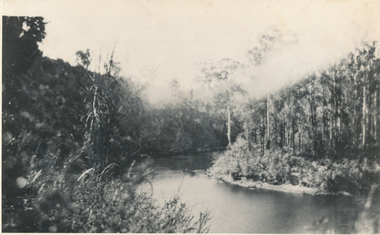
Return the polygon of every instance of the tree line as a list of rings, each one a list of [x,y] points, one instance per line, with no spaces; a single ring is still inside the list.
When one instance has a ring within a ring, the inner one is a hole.
[[[377,42],[366,42],[343,58],[331,65],[310,73],[299,79],[294,78],[291,82],[275,91],[259,91],[260,95],[255,96],[252,90],[259,79],[260,73],[255,73],[271,56],[277,54],[282,35],[275,30],[261,36],[258,45],[247,53],[248,62],[244,63],[231,59],[224,59],[216,63],[205,64],[202,69],[202,75],[198,79],[203,90],[210,94],[207,105],[211,105],[210,114],[223,117],[227,127],[228,142],[226,151],[214,154],[214,160],[208,174],[223,178],[225,177],[239,180],[243,177],[256,181],[261,181],[271,184],[291,184],[306,187],[316,188],[318,193],[337,193],[348,192],[352,194],[367,194],[371,189],[371,185],[379,184],[379,161],[380,143],[378,135],[379,131],[379,102],[380,62]]]
[[[378,131],[379,109],[379,77],[380,60],[375,57],[376,42],[366,44],[361,48],[350,54],[344,59],[330,67],[309,76],[293,85],[284,88],[277,93],[269,94],[261,100],[247,102],[246,107],[253,107],[239,121],[247,123],[244,127],[246,136],[251,144],[260,144],[262,150],[271,148],[284,148],[288,147],[293,150],[309,154],[315,158],[326,157],[334,159],[352,158],[365,157],[373,159],[378,157],[379,147]]]
[[[378,158],[379,146],[379,103],[380,59],[376,56],[377,50],[377,42],[367,42],[336,63],[326,68],[315,71],[301,79],[296,80],[276,91],[268,92],[264,95],[253,98],[249,87],[239,81],[240,71],[247,71],[258,68],[266,60],[266,56],[275,46],[280,36],[276,30],[262,36],[258,46],[246,53],[250,63],[245,64],[231,59],[223,59],[217,63],[207,64],[202,68],[203,75],[197,80],[203,85],[203,89],[212,94],[209,105],[213,106],[211,114],[216,115],[221,113],[228,127],[227,135],[229,146],[238,135],[247,140],[250,149],[258,148],[262,153],[270,149],[286,149],[316,158],[323,158],[327,157],[332,159],[355,158]],[[249,79],[253,82],[258,78],[253,75]]]
[[[277,31],[262,36],[257,47],[247,52],[248,64],[231,59],[224,59],[214,64],[205,64],[201,69],[202,76],[196,78],[197,86],[187,96],[180,90],[179,79],[169,82],[173,95],[171,101],[158,108],[148,103],[143,97],[144,88],[136,85],[131,79],[121,76],[119,64],[113,59],[113,52],[106,58],[93,58],[89,50],[77,51],[78,63],[75,67],[60,59],[53,60],[44,56],[37,46],[46,36],[44,19],[40,17],[9,17],[3,16],[2,166],[3,212],[3,231],[24,231],[103,232],[112,227],[119,228],[110,232],[163,231],[195,231],[189,218],[176,199],[161,210],[153,204],[145,204],[150,199],[132,192],[146,178],[152,158],[182,153],[194,153],[198,151],[218,149],[226,147],[232,150],[233,154],[227,151],[224,167],[232,174],[244,172],[251,175],[249,165],[265,165],[263,178],[284,179],[291,176],[290,170],[284,173],[284,166],[278,163],[277,155],[296,155],[292,160],[286,159],[290,165],[304,164],[309,172],[305,184],[310,186],[321,185],[332,177],[323,175],[321,179],[309,178],[317,168],[302,159],[337,161],[354,160],[364,170],[372,162],[378,162],[379,144],[379,75],[380,61],[376,54],[377,43],[373,42],[367,43],[337,63],[325,69],[314,73],[280,90],[261,97],[252,98],[249,87],[239,83],[239,72],[257,68],[264,63],[280,36]],[[237,147],[254,154],[243,160],[248,164],[231,164],[230,159],[236,159]],[[146,223],[137,228],[130,225],[143,218],[136,216],[137,209],[146,207]],[[107,216],[90,201],[95,201],[107,208],[108,213],[122,216],[122,220]],[[124,202],[126,207],[137,208],[126,214],[117,209],[115,202]],[[130,198],[123,198],[117,196],[121,187]],[[203,226],[207,218],[203,215],[197,223]],[[363,184],[361,180],[355,178],[355,185]],[[326,186],[335,185],[336,178]],[[96,70],[90,71],[90,65],[95,65]],[[121,220],[125,221],[125,226],[119,226]]]

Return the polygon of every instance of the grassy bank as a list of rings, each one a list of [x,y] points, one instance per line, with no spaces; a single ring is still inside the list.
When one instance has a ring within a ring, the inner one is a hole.
[[[250,151],[246,142],[242,139],[238,139],[231,147],[231,149],[224,152],[215,154],[212,167],[207,170],[209,174],[227,181],[237,183],[247,181],[250,183],[241,183],[253,187],[261,187],[273,189],[285,190],[287,184],[288,191],[300,191],[320,193],[365,194],[369,192],[372,184],[378,183],[378,178],[380,166],[374,162],[344,159],[338,162],[325,158],[318,160],[312,160],[302,156],[294,154],[290,151],[276,150],[267,150],[263,155],[258,151]],[[280,187],[272,187],[275,185]]]

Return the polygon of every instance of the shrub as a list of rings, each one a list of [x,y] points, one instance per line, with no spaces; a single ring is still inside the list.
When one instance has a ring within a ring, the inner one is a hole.
[[[329,159],[325,158],[318,161],[313,161],[300,156],[293,155],[291,150],[273,150],[267,151],[262,155],[257,152],[248,150],[246,141],[239,139],[232,145],[230,150],[215,155],[212,167],[209,170],[213,175],[220,176],[226,175],[231,176],[236,180],[243,176],[252,179],[260,180],[274,184],[290,183],[294,185],[300,184],[307,187],[317,188],[321,191],[335,193],[340,191],[344,191],[355,194],[368,193],[371,184],[375,184],[379,182],[379,176],[380,168],[377,162],[365,160],[362,164],[357,160],[350,160],[346,159],[333,161]]]
[[[152,191],[142,192],[139,188],[142,182],[147,182],[146,176],[149,172],[149,164],[143,163],[137,165],[133,163],[126,173],[119,175],[115,174],[117,165],[111,163],[98,174],[92,167],[81,174],[72,174],[69,170],[54,171],[43,173],[36,177],[27,179],[21,178],[13,183],[17,186],[17,182],[25,193],[20,195],[15,199],[19,200],[17,208],[11,207],[2,208],[7,215],[3,220],[3,232],[9,232],[91,232],[135,232],[162,232],[167,233],[172,232],[185,233],[189,232],[203,233],[208,231],[206,225],[210,218],[208,212],[200,213],[199,219],[195,219],[183,203],[180,203],[179,198],[173,198],[160,207],[151,197]]]
[[[120,177],[110,177],[111,167],[99,174],[94,173],[92,169],[86,171],[77,178],[71,185],[64,183],[59,186],[55,184],[45,187],[40,193],[35,204],[35,210],[38,214],[39,218],[38,224],[39,232],[72,232],[81,233],[94,232],[121,233],[130,232],[134,233],[141,232],[149,233],[156,232],[162,232],[166,233],[177,232],[181,233],[192,232],[201,233],[209,231],[205,225],[209,219],[209,212],[201,213],[199,219],[195,221],[188,210],[185,204],[180,203],[178,198],[171,199],[162,206],[157,206],[155,201],[151,198],[149,193],[138,193],[137,189],[140,183],[146,180],[144,173],[146,169],[132,166],[128,172]]]

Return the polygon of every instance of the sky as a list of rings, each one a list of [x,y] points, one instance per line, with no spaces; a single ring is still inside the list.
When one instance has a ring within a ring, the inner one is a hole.
[[[310,73],[321,69],[339,60],[358,47],[363,40],[380,40],[380,1],[314,0],[295,1],[215,0],[152,0],[148,1],[138,0],[109,0],[105,1],[93,0],[2,0],[2,15],[43,16],[48,23],[46,27],[47,35],[40,47],[44,55],[54,59],[59,58],[76,65],[75,51],[90,49],[92,55],[101,55],[105,59],[115,47],[114,60],[120,62],[123,76],[130,77],[146,87],[146,94],[152,102],[163,102],[170,97],[167,86],[171,80],[176,79],[180,82],[182,90],[187,91],[194,87],[195,78],[200,75],[200,64],[206,62],[216,63],[225,57],[245,63],[247,51],[257,46],[258,37],[276,27],[281,32],[282,38],[276,50],[271,53],[264,64],[253,71],[238,74],[233,78],[250,86],[252,94],[260,95],[279,88]],[[246,82],[255,76],[255,84]]]

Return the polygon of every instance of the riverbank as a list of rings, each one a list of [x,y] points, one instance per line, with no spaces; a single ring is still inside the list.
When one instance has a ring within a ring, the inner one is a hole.
[[[372,184],[379,184],[380,166],[376,161],[364,160],[361,162],[357,159],[349,159],[333,160],[326,158],[314,159],[301,155],[296,155],[289,151],[287,152],[280,149],[269,150],[262,154],[256,150],[248,151],[246,142],[242,141],[233,144],[229,150],[219,153],[213,155],[212,166],[208,168],[208,174],[215,176],[222,176],[229,182],[239,183],[239,179],[254,179],[254,181],[248,181],[251,187],[264,187],[271,189],[314,194],[339,195],[367,195]],[[243,180],[242,186],[247,186]]]
[[[265,182],[259,181],[254,181],[249,179],[243,178],[239,180],[235,180],[231,177],[227,176],[216,176],[215,178],[231,184],[252,189],[262,189],[278,191],[290,193],[300,194],[319,195],[337,195],[352,196],[350,193],[342,191],[336,193],[326,192],[328,191],[323,191],[317,188],[313,188],[303,187],[299,185],[284,184],[278,185],[269,184]]]

